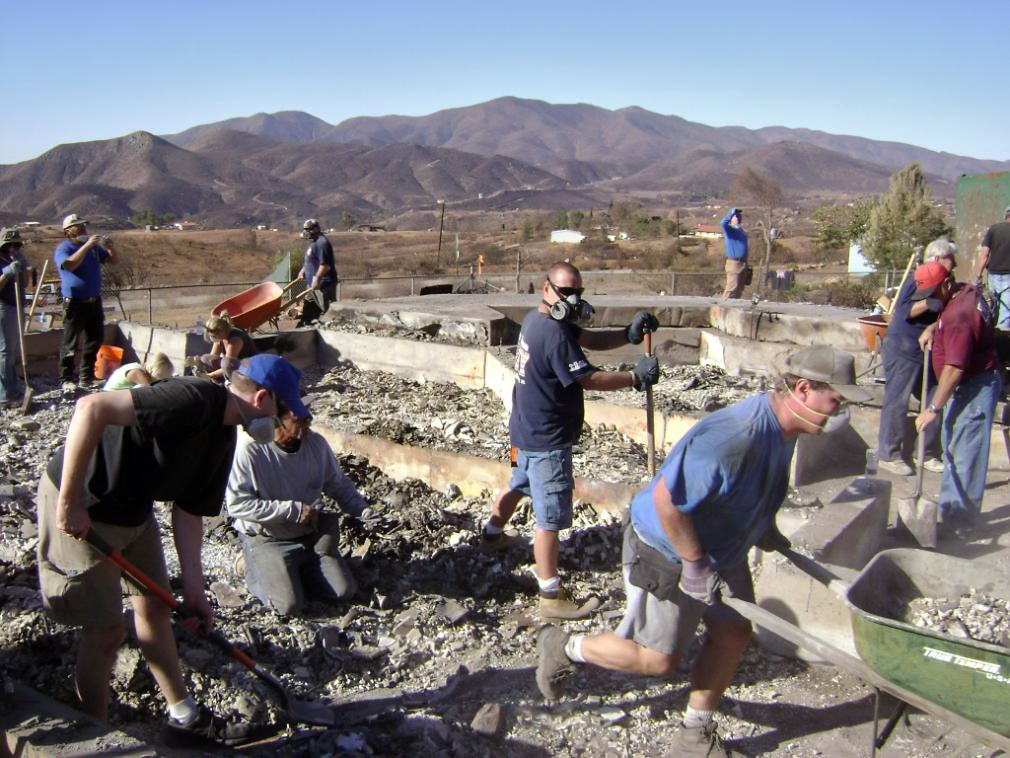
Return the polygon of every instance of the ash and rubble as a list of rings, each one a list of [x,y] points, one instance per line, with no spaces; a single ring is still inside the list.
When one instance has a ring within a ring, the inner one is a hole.
[[[920,597],[909,601],[902,617],[906,623],[935,632],[961,638],[1010,648],[1010,600],[1005,599],[981,592],[972,586],[965,592],[954,598],[934,597]]]
[[[522,549],[490,558],[476,551],[479,530],[487,514],[489,498],[463,498],[455,487],[440,493],[418,480],[392,481],[372,461],[343,455],[339,462],[370,503],[375,515],[367,524],[345,517],[340,544],[361,588],[351,603],[310,605],[304,618],[278,618],[251,597],[233,567],[239,540],[223,517],[207,521],[203,554],[205,581],[220,631],[278,677],[298,697],[337,703],[340,725],[333,729],[290,728],[269,745],[244,750],[252,755],[396,755],[513,756],[649,754],[668,748],[687,694],[686,664],[671,678],[625,676],[587,668],[575,676],[570,697],[556,704],[544,704],[534,684],[536,613],[535,584],[527,569],[532,555]],[[76,651],[75,630],[52,623],[44,614],[37,591],[34,489],[49,457],[65,435],[72,409],[55,390],[37,393],[33,414],[24,420],[14,410],[2,411],[5,440],[0,449],[4,475],[0,516],[0,667],[6,674],[73,706],[72,672]],[[797,755],[804,736],[823,729],[809,726],[815,712],[862,696],[862,685],[843,672],[778,658],[751,646],[720,708],[721,732],[764,755]],[[594,593],[602,599],[602,613],[591,619],[565,624],[570,631],[597,632],[614,627],[624,600],[619,572],[620,536],[617,518],[577,502],[574,527],[562,543],[561,566],[567,585],[578,598]],[[230,719],[279,724],[282,715],[262,684],[208,642],[179,631],[179,648],[193,696]],[[164,706],[133,638],[122,646],[114,673],[111,724],[139,739],[158,742]],[[169,508],[156,506],[174,587],[179,592],[178,567],[170,539]],[[528,536],[534,527],[531,509],[526,502],[518,508],[512,525]],[[430,394],[444,398],[454,390],[438,384]],[[375,398],[375,386],[362,382],[363,398]]]

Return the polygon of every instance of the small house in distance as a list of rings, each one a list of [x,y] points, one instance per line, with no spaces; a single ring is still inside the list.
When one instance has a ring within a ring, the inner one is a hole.
[[[550,240],[553,243],[579,244],[585,239],[585,235],[576,230],[566,229],[552,230]]]

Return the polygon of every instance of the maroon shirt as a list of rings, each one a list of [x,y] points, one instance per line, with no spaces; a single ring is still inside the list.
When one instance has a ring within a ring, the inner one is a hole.
[[[932,347],[932,366],[938,378],[944,366],[951,365],[963,370],[966,378],[998,368],[998,360],[994,344],[994,329],[993,314],[974,286],[964,285],[955,297],[949,302],[941,313]]]

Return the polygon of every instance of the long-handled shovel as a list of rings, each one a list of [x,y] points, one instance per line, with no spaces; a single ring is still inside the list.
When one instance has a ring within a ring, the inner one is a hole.
[[[33,390],[30,385],[30,380],[28,371],[25,347],[23,318],[22,311],[22,291],[20,281],[20,272],[14,276],[17,321],[19,341],[19,345],[21,356],[23,376],[25,387],[21,408],[22,415],[28,415],[33,396]]]
[[[654,428],[654,410],[653,393],[651,385],[646,388],[645,394],[646,404],[646,422],[647,462],[647,468],[650,478],[655,475],[655,451]],[[652,347],[651,332],[646,331],[644,335],[644,350],[647,357],[652,356]]]
[[[39,276],[37,285],[36,285],[31,304],[26,320],[25,326],[23,333],[27,334],[31,326],[32,321],[48,268],[49,261],[47,258],[44,262],[41,274]]]
[[[288,723],[300,723],[324,726],[335,726],[337,722],[336,715],[331,708],[320,702],[300,700],[291,695],[274,675],[259,667],[253,659],[239,649],[216,630],[211,630],[205,635],[208,639],[245,667],[268,686],[276,695],[285,712]],[[193,618],[194,614],[180,604],[176,598],[144,573],[117,550],[113,548],[92,529],[86,536],[87,541],[121,568],[134,584],[151,592],[183,619]]]
[[[937,537],[938,504],[932,500],[922,497],[922,485],[925,455],[925,430],[917,432],[917,454],[915,487],[911,497],[898,499],[898,516],[920,546],[930,548],[937,547]],[[920,399],[920,413],[925,410],[927,401],[928,377],[931,350],[927,347],[924,353],[923,372]]]

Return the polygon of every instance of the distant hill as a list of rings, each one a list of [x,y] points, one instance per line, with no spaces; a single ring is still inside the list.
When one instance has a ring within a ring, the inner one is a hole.
[[[632,107],[612,111],[588,104],[556,104],[507,96],[484,103],[420,116],[355,117],[335,126],[299,110],[257,115],[197,126],[163,138],[143,131],[108,140],[61,145],[32,160],[0,168],[0,217],[54,219],[69,211],[125,219],[143,208],[198,219],[210,225],[285,224],[309,216],[336,218],[345,212],[369,220],[436,210],[440,200],[460,209],[491,210],[514,208],[547,210],[600,206],[617,193],[669,193],[697,197],[724,196],[738,172],[747,166],[776,179],[792,196],[825,193],[879,193],[895,170],[917,160],[926,171],[936,194],[948,194],[958,175],[1010,169],[1010,163],[952,155],[905,144],[775,126],[752,130],[741,127],[713,127]]]

